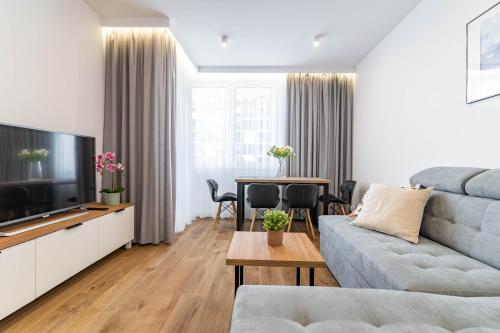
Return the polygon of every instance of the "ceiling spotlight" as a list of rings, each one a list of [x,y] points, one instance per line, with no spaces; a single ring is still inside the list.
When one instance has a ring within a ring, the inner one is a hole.
[[[319,36],[315,36],[313,39],[313,46],[315,47],[319,47],[320,43],[320,38]]]
[[[223,48],[226,48],[228,44],[228,37],[226,36],[222,36],[221,39],[221,44]]]

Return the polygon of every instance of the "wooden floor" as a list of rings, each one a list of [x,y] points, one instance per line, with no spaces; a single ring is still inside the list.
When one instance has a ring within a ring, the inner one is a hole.
[[[197,220],[182,233],[177,235],[176,241],[171,245],[157,245],[135,246],[129,250],[120,249],[54,289],[37,300],[0,322],[0,332],[136,332],[229,332],[234,289],[234,268],[225,264],[225,257],[235,227],[230,220],[223,220],[216,230],[212,231],[211,220]],[[247,267],[245,271],[245,284],[272,284],[295,285],[295,268],[273,268]],[[317,269],[315,285],[339,286],[327,269]],[[294,230],[302,230],[304,223],[294,222]],[[307,285],[308,274],[304,270],[302,284]],[[319,238],[314,243],[319,247]]]

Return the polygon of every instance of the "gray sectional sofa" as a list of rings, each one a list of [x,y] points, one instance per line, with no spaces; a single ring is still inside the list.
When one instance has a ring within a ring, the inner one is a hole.
[[[355,227],[346,216],[320,216],[319,227],[321,234],[321,253],[342,288],[258,286],[244,286],[239,288],[233,311],[232,332],[441,332],[500,332],[500,169],[491,170],[472,168],[439,167],[427,169],[411,177],[410,183],[435,188],[425,209],[419,244],[415,245],[395,237]]]
[[[388,289],[408,291],[416,291],[459,296],[500,296],[500,199],[500,173],[496,170],[489,170],[473,168],[428,168],[410,178],[410,183],[435,188],[426,206],[422,223],[419,244],[415,245],[395,237],[351,226],[349,217],[339,216],[320,216],[319,225],[321,236],[321,252],[332,272],[342,287]]]

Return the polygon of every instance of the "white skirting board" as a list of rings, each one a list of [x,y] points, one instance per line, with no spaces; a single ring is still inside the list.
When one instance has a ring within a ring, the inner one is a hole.
[[[25,232],[39,228],[56,223],[71,219],[85,215],[89,213],[90,212],[81,212],[83,213],[78,213],[58,219],[35,225],[20,229],[10,232],[0,232],[0,237],[7,237],[16,235]]]

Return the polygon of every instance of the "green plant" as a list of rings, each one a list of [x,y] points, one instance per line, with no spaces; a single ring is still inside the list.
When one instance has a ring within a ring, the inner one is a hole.
[[[264,219],[263,226],[264,230],[269,231],[283,231],[289,222],[288,215],[283,211],[277,210],[275,211],[267,211],[264,215]]]

